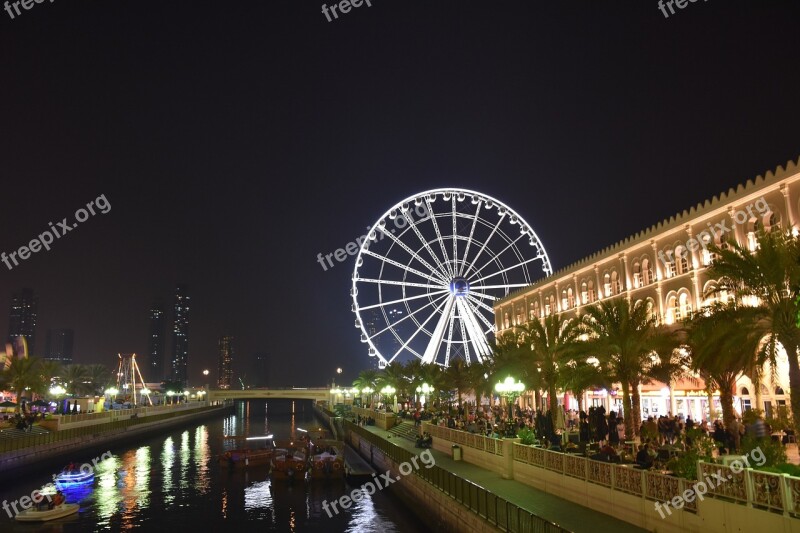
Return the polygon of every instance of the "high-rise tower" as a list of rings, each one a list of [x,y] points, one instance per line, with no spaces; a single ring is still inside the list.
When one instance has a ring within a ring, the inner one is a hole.
[[[218,379],[218,389],[230,389],[232,380],[232,361],[234,352],[232,336],[221,336],[219,340]]]
[[[187,384],[188,374],[187,370],[189,346],[189,322],[190,300],[187,287],[179,284],[176,288],[174,307],[174,323],[172,335],[172,379],[181,382],[185,387]]]
[[[34,356],[34,340],[37,315],[37,300],[32,289],[28,288],[24,288],[21,292],[15,293],[12,297],[10,310],[9,329],[8,341],[15,347],[21,345],[18,338],[23,337],[27,345],[27,353]],[[19,352],[14,355],[21,355]]]

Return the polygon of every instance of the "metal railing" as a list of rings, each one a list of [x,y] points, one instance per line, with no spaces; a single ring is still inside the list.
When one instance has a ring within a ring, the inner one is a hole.
[[[0,453],[12,452],[43,446],[50,446],[57,443],[84,437],[99,437],[105,434],[141,424],[164,420],[182,415],[191,414],[207,410],[206,406],[197,408],[156,414],[145,417],[131,418],[125,420],[111,421],[96,425],[65,429],[48,433],[49,434],[22,437],[0,440]]]
[[[430,468],[422,468],[415,470],[417,476],[449,496],[465,507],[501,530],[516,533],[571,533],[562,527],[510,502],[467,479],[461,477],[435,465]],[[396,445],[365,429],[346,421],[345,426],[346,430],[368,442],[397,464],[411,461],[413,453]]]

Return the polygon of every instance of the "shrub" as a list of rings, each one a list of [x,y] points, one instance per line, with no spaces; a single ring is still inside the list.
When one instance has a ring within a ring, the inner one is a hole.
[[[786,452],[782,444],[769,438],[759,439],[749,436],[744,436],[741,441],[741,454],[746,455],[751,458],[753,457],[751,452],[759,447],[765,458],[765,463],[760,467],[775,467],[786,463],[787,459]]]
[[[535,438],[535,432],[528,428],[523,428],[518,431],[517,435],[521,440],[521,444],[530,445],[534,444]]]

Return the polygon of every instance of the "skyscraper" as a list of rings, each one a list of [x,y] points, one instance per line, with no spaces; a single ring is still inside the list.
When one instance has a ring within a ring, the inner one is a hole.
[[[232,361],[234,353],[233,343],[234,337],[230,336],[221,336],[219,340],[218,379],[218,389],[230,389],[232,380]]]
[[[164,367],[165,347],[165,320],[163,307],[159,304],[154,304],[151,308],[149,313],[150,327],[150,332],[148,340],[148,361],[143,369],[146,374],[147,379],[158,382],[166,378]]]
[[[70,329],[48,329],[47,333],[46,348],[44,359],[57,362],[63,365],[67,365],[72,364],[73,356],[74,330]]]
[[[24,288],[20,293],[15,293],[12,297],[10,310],[9,329],[9,334],[8,339],[12,346],[17,346],[19,337],[24,337],[27,344],[29,355],[34,355],[34,340],[37,315],[37,300],[32,289],[28,288]]]
[[[189,327],[189,322],[190,300],[187,287],[179,284],[176,288],[174,308],[174,318],[172,352],[172,379],[181,382],[185,387],[187,384],[188,374],[187,369],[188,361],[189,339],[188,335]]]

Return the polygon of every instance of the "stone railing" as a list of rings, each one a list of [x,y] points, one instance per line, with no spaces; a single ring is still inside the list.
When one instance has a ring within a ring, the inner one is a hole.
[[[363,418],[370,417],[375,420],[375,425],[383,429],[389,430],[397,424],[397,418],[396,414],[390,412],[390,413],[357,407],[353,407],[351,412],[355,415],[359,415]]]
[[[428,432],[432,437],[446,440],[460,445],[501,456],[503,455],[503,440],[482,435],[430,424],[426,422],[423,425],[423,432]]]

